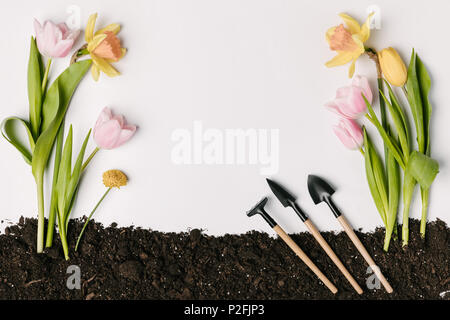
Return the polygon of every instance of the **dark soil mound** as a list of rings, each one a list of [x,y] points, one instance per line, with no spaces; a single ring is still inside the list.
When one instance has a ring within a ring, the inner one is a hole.
[[[449,260],[450,256],[449,229],[446,224],[439,220],[428,225],[426,242],[419,237],[419,221],[410,221],[410,246],[404,251],[399,241],[392,241],[389,253],[383,253],[382,248],[384,229],[379,229],[373,233],[357,233],[360,238],[394,288],[394,294],[388,295],[383,289],[371,290],[366,288],[367,265],[344,233],[335,234],[327,232],[322,234],[365,291],[362,296],[358,296],[309,233],[292,235],[294,239],[319,267],[340,290],[334,297],[280,239],[273,239],[265,233],[252,232],[242,235],[208,236],[196,229],[186,233],[165,233],[133,228],[104,227],[100,224],[91,222],[87,229],[78,253],[73,253],[76,236],[83,226],[81,221],[71,221],[69,238],[72,251],[71,261],[64,261],[59,239],[55,239],[55,247],[40,255],[35,253],[36,219],[22,219],[18,225],[7,227],[4,234],[0,235],[0,299],[445,299],[450,300],[450,283]],[[69,275],[66,269],[71,265],[78,265],[81,271],[81,289],[68,290],[66,284]]]

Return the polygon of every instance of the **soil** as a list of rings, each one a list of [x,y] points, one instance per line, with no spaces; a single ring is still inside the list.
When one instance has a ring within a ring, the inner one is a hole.
[[[132,227],[118,228],[114,224],[108,227],[91,221],[81,242],[79,252],[73,253],[76,236],[82,228],[82,221],[70,221],[69,236],[72,256],[69,262],[64,260],[59,240],[55,239],[54,247],[42,254],[35,254],[36,220],[20,218],[19,224],[7,227],[4,234],[0,235],[0,299],[242,299],[439,299],[450,300],[450,244],[449,229],[444,222],[438,220],[428,225],[426,241],[418,235],[419,221],[410,221],[410,243],[407,249],[402,249],[400,241],[392,241],[388,254],[382,251],[384,229],[378,229],[372,233],[357,233],[360,238],[394,289],[394,293],[389,295],[382,289],[369,290],[366,285],[367,266],[345,233],[322,233],[325,238],[364,290],[364,295],[358,296],[309,233],[294,234],[293,238],[337,287],[340,291],[334,296],[289,249],[280,239],[275,239],[264,233],[254,231],[241,235],[209,236],[197,229],[182,233],[164,233]],[[66,285],[69,275],[66,269],[71,265],[78,265],[81,271],[81,288],[69,290]]]

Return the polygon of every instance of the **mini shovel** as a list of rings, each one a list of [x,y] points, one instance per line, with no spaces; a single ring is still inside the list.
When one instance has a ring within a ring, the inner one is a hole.
[[[256,214],[260,214],[269,225],[291,249],[295,253],[316,275],[327,287],[334,295],[337,291],[337,289],[334,285],[320,270],[310,259],[303,251],[292,239],[274,220],[264,209],[264,207],[268,200],[267,198],[264,198],[254,206],[251,210],[247,212],[247,216],[251,217]]]
[[[269,179],[267,179],[268,184],[275,195],[277,197],[284,207],[291,207],[297,214],[307,227],[308,229],[322,248],[327,254],[339,269],[349,282],[358,294],[362,294],[363,291],[356,281],[349,272],[317,229],[316,227],[301,209],[297,204],[294,196],[289,193],[286,189],[277,183]]]
[[[392,288],[375,263],[355,233],[353,229],[332,200],[331,196],[335,193],[334,189],[324,180],[314,175],[308,175],[308,186],[309,192],[315,204],[323,202],[327,203],[327,204],[355,246],[369,265],[388,293],[392,293],[393,289]]]

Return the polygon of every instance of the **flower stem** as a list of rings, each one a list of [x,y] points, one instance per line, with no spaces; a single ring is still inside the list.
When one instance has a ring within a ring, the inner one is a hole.
[[[77,242],[75,247],[75,251],[77,251],[79,244],[80,241],[85,229],[87,226],[92,216],[95,212],[101,203],[111,190],[113,188],[111,187],[107,189],[107,190],[104,194],[100,199],[94,208],[91,212],[84,225],[78,237]]]
[[[65,260],[69,260],[69,252],[67,240],[66,234],[66,230],[65,225],[61,225],[63,226],[59,226],[59,231],[62,245],[65,258]]]
[[[365,156],[365,152],[364,152],[363,148],[359,148],[359,150],[363,157]]]
[[[45,221],[44,208],[44,192],[43,177],[36,179],[37,188],[38,206],[38,218],[37,239],[37,253],[41,253],[43,252],[44,240],[44,225]]]
[[[52,58],[48,59],[44,75],[42,83],[42,92],[44,93],[46,89],[50,67],[52,62]]]
[[[78,58],[79,58],[90,53],[89,52],[87,49],[87,44],[85,44],[77,50],[72,56],[70,61],[70,65],[71,65],[77,62]]]
[[[427,219],[428,206],[429,194],[429,190],[427,190],[421,189],[422,203],[422,212],[420,228],[420,233],[422,238],[425,238],[426,229]]]
[[[84,171],[89,164],[90,162],[100,149],[97,147],[96,147],[89,156],[87,160],[84,163],[82,167],[82,171]]]

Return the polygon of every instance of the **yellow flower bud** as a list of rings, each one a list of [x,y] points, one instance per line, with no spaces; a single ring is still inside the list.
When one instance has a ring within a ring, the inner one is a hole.
[[[103,183],[105,187],[112,188],[114,187],[119,188],[126,185],[128,181],[127,177],[122,171],[118,170],[109,170],[103,173]]]
[[[403,61],[395,49],[390,47],[382,50],[383,51],[378,52],[378,56],[382,72],[384,76],[389,83],[394,86],[401,87],[406,83],[407,79],[407,69]]]

